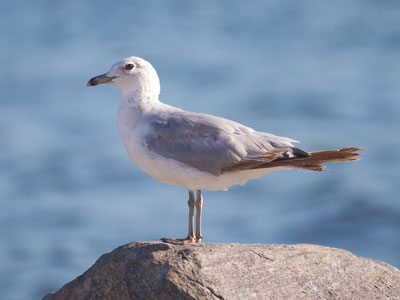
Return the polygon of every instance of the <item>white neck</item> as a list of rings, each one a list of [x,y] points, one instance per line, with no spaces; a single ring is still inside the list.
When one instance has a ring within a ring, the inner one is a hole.
[[[140,110],[144,112],[160,102],[158,98],[158,94],[152,93],[151,94],[148,90],[141,88],[136,90],[126,92],[122,92],[120,106],[122,106],[129,109],[136,110]]]
[[[145,93],[147,92],[142,89],[120,94],[121,96],[118,112],[118,127],[121,137],[124,139],[125,136],[129,136],[134,128],[136,128],[146,114],[155,106],[161,103],[158,99],[158,97],[153,94]]]

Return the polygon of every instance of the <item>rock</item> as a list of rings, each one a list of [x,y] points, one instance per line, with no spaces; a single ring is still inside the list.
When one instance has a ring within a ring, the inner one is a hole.
[[[198,300],[271,299],[353,299],[400,299],[400,270],[385,263],[356,256],[344,250],[306,244],[290,245],[228,244],[212,244],[174,245],[157,242],[135,242],[120,247],[111,252],[100,257],[94,265],[82,275],[64,286],[58,292],[47,295],[44,300],[81,299],[89,300],[114,299],[122,300],[129,299],[148,299],[167,300],[194,299]]]

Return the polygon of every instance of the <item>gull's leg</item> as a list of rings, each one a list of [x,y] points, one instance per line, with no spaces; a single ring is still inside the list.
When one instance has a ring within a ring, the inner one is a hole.
[[[189,210],[189,226],[188,235],[187,237],[182,239],[163,238],[160,240],[167,243],[178,244],[185,244],[192,243],[196,241],[196,238],[194,232],[194,207],[196,202],[195,201],[194,192],[191,190],[189,190],[189,198],[188,202]],[[197,222],[196,225],[197,227]]]
[[[188,202],[189,210],[189,223],[188,236],[187,238],[194,241],[195,237],[194,230],[194,211],[195,201],[194,194],[192,190],[189,190],[189,198]]]
[[[201,221],[202,209],[203,199],[202,195],[201,190],[197,190],[197,196],[195,204],[196,204],[196,242],[200,243],[203,237],[201,231]]]

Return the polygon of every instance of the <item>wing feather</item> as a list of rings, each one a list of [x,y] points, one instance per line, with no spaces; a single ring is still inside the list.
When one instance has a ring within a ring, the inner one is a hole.
[[[173,159],[198,169],[219,176],[221,172],[240,163],[251,164],[257,164],[264,163],[270,159],[275,159],[290,149],[294,140],[265,133],[258,132],[250,128],[230,120],[209,115],[179,111],[166,115],[153,115],[148,117],[149,130],[143,141],[150,151],[167,158]]]

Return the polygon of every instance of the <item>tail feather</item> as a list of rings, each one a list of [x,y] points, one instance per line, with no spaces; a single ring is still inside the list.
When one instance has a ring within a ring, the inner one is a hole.
[[[323,171],[327,169],[321,164],[348,161],[353,161],[360,160],[359,156],[362,154],[356,152],[365,149],[361,147],[350,147],[348,148],[337,149],[331,150],[326,150],[310,152],[308,157],[301,158],[297,158],[281,160],[276,160],[263,165],[257,167],[265,168],[282,166],[286,166],[290,167],[310,170],[317,171]]]
[[[296,168],[317,171],[323,171],[327,169],[321,164],[348,161],[355,161],[361,159],[358,157],[362,154],[356,152],[365,149],[361,147],[349,147],[351,148],[346,148],[330,150],[325,150],[306,153],[302,151],[303,156],[288,158],[282,157],[282,154],[287,151],[284,149],[276,149],[267,153],[263,156],[261,156],[256,160],[246,160],[225,168],[221,170],[221,173],[243,170],[260,169],[280,167],[289,168]],[[262,157],[262,161],[258,160]]]
[[[353,147],[351,148],[345,148],[332,150],[328,150],[316,151],[310,153],[309,152],[310,156],[309,160],[320,161],[320,163],[331,163],[345,161],[351,161],[360,160],[359,156],[362,154],[358,153],[355,152],[365,149],[360,147],[359,148]]]

